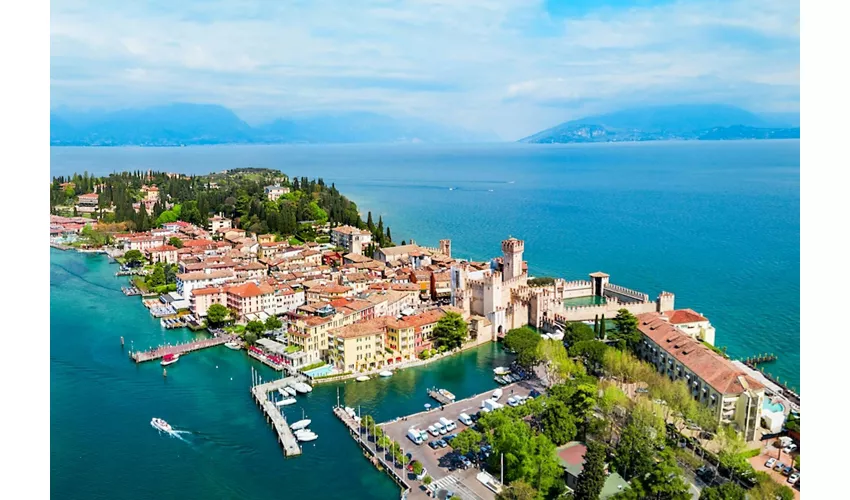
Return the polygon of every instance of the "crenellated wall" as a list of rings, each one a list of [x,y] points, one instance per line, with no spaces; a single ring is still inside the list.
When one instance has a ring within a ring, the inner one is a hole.
[[[619,294],[638,300],[642,302],[648,302],[649,298],[648,294],[643,293],[614,284],[608,283],[605,287],[606,291],[610,290]]]

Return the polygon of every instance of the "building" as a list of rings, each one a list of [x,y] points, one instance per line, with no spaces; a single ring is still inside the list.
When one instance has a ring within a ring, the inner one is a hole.
[[[270,186],[266,186],[264,189],[266,195],[269,200],[274,201],[278,200],[282,196],[290,192],[290,188],[277,185],[272,185]]]
[[[176,279],[177,293],[185,299],[189,298],[192,290],[198,288],[204,288],[214,286],[219,286],[235,279],[235,273],[230,269],[218,270],[204,269],[206,270],[195,272],[177,274]]]
[[[671,379],[684,381],[694,398],[714,411],[720,423],[733,424],[748,443],[756,439],[756,431],[760,424],[764,392],[764,386],[739,368],[730,360],[725,358],[672,324],[664,314],[655,312],[638,315],[638,327],[644,337],[636,351],[640,357],[656,366],[659,372],[667,374]]]
[[[265,234],[261,235],[257,235],[257,242],[261,244],[266,243],[271,243],[275,241],[275,235],[273,234]]]
[[[147,202],[151,202],[156,203],[159,199],[159,189],[155,186],[148,186],[142,185],[141,189],[143,200]]]
[[[274,296],[275,292],[274,288],[264,283],[259,285],[251,281],[239,285],[226,287],[227,301],[228,308],[235,310],[239,318],[244,318],[251,314],[256,314],[272,308],[274,305]]]
[[[439,309],[434,309],[419,314],[399,319],[390,320],[387,324],[388,346],[392,349],[401,353],[403,359],[413,359],[424,350],[433,348],[432,334],[433,330],[440,318],[444,316],[445,312]]]
[[[209,219],[209,230],[213,233],[218,233],[219,230],[232,228],[232,220],[223,217],[219,214]]]
[[[99,199],[99,195],[95,193],[80,194],[78,198],[78,203],[76,207],[79,213],[92,213],[97,211]]]
[[[206,317],[209,307],[214,304],[219,304],[227,307],[227,295],[223,287],[207,287],[205,288],[197,288],[192,290],[189,296],[190,311],[197,317]]]
[[[273,303],[271,307],[271,313],[278,315],[283,315],[295,311],[306,302],[304,289],[299,286],[278,285],[275,291]]]
[[[715,338],[715,329],[710,323],[708,319],[691,309],[681,309],[665,312],[664,314],[667,318],[669,322],[691,337],[705,342],[714,346]]]
[[[354,291],[351,287],[330,283],[331,284],[317,285],[307,289],[306,297],[307,303],[328,302],[339,298],[350,297],[354,295]]]
[[[157,247],[163,246],[165,240],[164,237],[143,236],[139,237],[133,237],[124,241],[124,250],[138,250],[144,252]]]
[[[162,245],[145,250],[145,253],[151,263],[163,262],[169,264],[176,264],[178,260],[177,248],[170,245]]]
[[[345,248],[346,252],[359,255],[362,255],[366,246],[372,242],[372,235],[369,231],[359,229],[349,225],[343,225],[332,229],[330,234],[331,238],[331,242],[334,246]]]
[[[435,301],[446,300],[451,300],[451,272],[442,272],[436,273],[431,273],[430,280],[430,291],[431,299]]]
[[[388,359],[393,360],[392,354],[385,351],[386,318],[375,318],[375,319],[359,322],[331,331],[329,335],[330,343],[328,355],[328,361],[338,369],[344,372],[362,372],[382,368],[387,364]]]
[[[556,449],[556,455],[560,464],[564,469],[564,477],[567,487],[571,490],[575,490],[578,478],[582,471],[585,460],[584,458],[587,451],[586,446],[582,443],[573,441],[561,446]],[[605,465],[606,478],[599,496],[601,500],[607,499],[628,488],[629,486],[625,479],[615,472],[609,472],[607,464]]]

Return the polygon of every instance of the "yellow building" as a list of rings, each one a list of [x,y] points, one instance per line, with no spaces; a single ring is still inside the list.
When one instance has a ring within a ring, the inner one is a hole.
[[[329,340],[328,361],[333,364],[336,368],[345,372],[364,372],[384,367],[394,357],[385,350],[386,324],[388,318],[376,318],[370,320],[358,322],[332,331],[328,334]]]

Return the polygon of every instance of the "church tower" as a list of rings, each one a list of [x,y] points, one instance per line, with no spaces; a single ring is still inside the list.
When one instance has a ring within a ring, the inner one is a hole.
[[[503,274],[504,280],[510,280],[521,276],[523,271],[522,269],[524,245],[524,241],[511,237],[502,242],[503,260]]]

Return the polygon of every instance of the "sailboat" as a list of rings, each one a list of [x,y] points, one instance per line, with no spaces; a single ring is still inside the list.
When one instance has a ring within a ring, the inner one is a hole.
[[[302,419],[290,425],[290,430],[296,431],[306,429],[306,427],[310,425],[311,421],[310,419],[306,419],[306,417],[303,407],[302,410]]]

